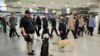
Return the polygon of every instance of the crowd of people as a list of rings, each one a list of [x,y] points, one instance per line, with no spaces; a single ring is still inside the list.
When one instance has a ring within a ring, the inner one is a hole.
[[[68,39],[68,33],[71,31],[73,35],[74,39],[76,39],[81,36],[82,38],[84,35],[84,31],[86,35],[87,33],[88,35],[93,36],[93,32],[95,27],[96,27],[96,18],[94,14],[89,14],[91,15],[86,16],[75,14],[72,12],[68,15],[64,16],[65,15],[58,15],[60,16],[55,15],[51,16],[50,23],[49,25],[48,22],[48,16],[49,15],[45,14],[44,15],[42,18],[38,15],[33,15],[33,17],[31,17],[31,12],[28,10],[26,10],[24,16],[21,18],[19,26],[21,30],[21,33],[27,43],[28,56],[29,55],[34,55],[34,50],[32,50],[32,46],[34,41],[33,42],[34,38],[34,34],[36,31],[37,36],[41,36],[41,39],[44,39],[44,34],[48,34],[51,39],[53,38],[53,33],[55,30],[56,35],[60,37],[62,41],[63,40]],[[11,14],[8,21],[7,21],[2,17],[0,17],[0,23],[2,24],[4,32],[4,33],[8,32],[6,30],[7,27],[5,26],[8,25],[10,29],[9,32],[9,37],[17,36],[19,39],[20,35],[17,33],[16,29],[17,21],[17,17],[15,17],[15,13],[13,12],[11,12]],[[51,23],[51,32],[49,26]],[[43,27],[43,30],[41,34],[40,31],[42,29]],[[58,22],[58,27],[57,25]],[[60,21],[57,21],[58,20]]]

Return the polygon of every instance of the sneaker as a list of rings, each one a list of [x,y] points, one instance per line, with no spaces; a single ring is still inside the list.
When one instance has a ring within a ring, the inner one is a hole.
[[[31,51],[34,52],[34,50]]]
[[[79,38],[77,37],[73,38],[75,39]]]
[[[34,55],[34,53],[28,53],[28,55]]]
[[[20,35],[17,36],[20,37]]]

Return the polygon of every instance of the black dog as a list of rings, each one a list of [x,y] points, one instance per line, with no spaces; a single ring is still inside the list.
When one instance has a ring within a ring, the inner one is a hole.
[[[49,56],[49,44],[48,39],[50,38],[44,38],[43,43],[41,48],[41,52],[40,56]]]

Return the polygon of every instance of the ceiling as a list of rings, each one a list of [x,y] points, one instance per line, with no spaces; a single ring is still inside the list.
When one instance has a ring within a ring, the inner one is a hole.
[[[9,6],[16,6],[20,7],[18,6],[23,7],[33,8],[36,7],[43,7],[50,8],[59,9],[63,8],[67,6],[67,7],[71,7],[75,8],[80,7],[86,7],[90,5],[93,7],[98,7],[98,5],[100,2],[100,0],[5,0],[6,4]]]
[[[4,1],[5,0],[0,0],[0,6],[3,5]]]
[[[15,2],[20,0],[3,0],[7,3],[10,3]]]

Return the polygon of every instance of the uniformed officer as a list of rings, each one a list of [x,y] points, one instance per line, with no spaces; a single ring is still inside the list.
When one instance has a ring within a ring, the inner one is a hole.
[[[21,32],[24,38],[27,43],[28,56],[29,55],[34,55],[32,48],[33,43],[33,39],[31,38],[35,38],[33,36],[35,29],[35,27],[33,23],[32,22],[32,18],[30,16],[31,14],[29,10],[26,10],[25,13],[24,18],[23,16],[20,22],[20,24]]]

